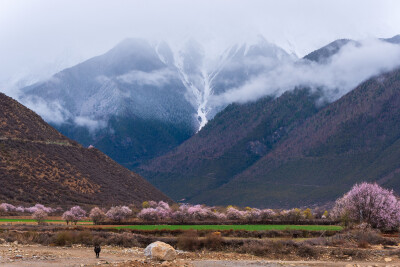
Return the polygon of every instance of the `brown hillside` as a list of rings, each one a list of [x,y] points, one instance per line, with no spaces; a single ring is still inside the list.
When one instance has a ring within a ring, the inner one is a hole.
[[[354,183],[365,181],[377,182],[386,188],[392,188],[400,194],[400,70],[396,70],[368,80],[340,99],[320,111],[290,133],[287,139],[282,142],[273,150],[243,172],[235,177],[228,183],[217,189],[197,197],[194,201],[205,201],[209,195],[216,195],[215,203],[224,203],[228,201],[237,204],[257,204],[267,206],[284,206],[307,205],[329,201],[333,200],[351,188]]]
[[[315,106],[316,99],[305,90],[300,90],[285,94],[273,100],[267,98],[243,105],[231,105],[215,117],[197,134],[182,144],[175,150],[140,167],[138,171],[174,199],[185,198],[187,202],[215,205],[232,205],[281,208],[325,203],[333,200],[350,189],[353,184],[363,181],[377,182],[386,188],[393,188],[396,193],[400,193],[400,69],[367,80],[336,101],[325,106]]]
[[[87,149],[62,135],[46,123],[36,114],[11,98],[0,93],[0,202],[4,201],[16,203],[32,203],[39,202],[45,204],[70,205],[74,204],[101,205],[123,204],[134,203],[138,204],[145,200],[170,200],[167,197],[140,176],[119,165],[101,152],[95,148]]]

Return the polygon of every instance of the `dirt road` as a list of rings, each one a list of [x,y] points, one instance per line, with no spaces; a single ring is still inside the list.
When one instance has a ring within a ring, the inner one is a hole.
[[[90,266],[107,264],[107,266],[111,266],[137,259],[145,259],[141,248],[137,248],[126,249],[118,247],[103,247],[99,259],[95,259],[95,254],[92,248],[82,247],[77,246],[71,247],[52,247],[36,245],[1,244],[0,247],[0,266],[33,266],[37,267],[58,266]]]
[[[105,266],[134,267],[162,266],[181,267],[239,267],[243,266],[250,267],[255,267],[310,266],[338,267],[343,266],[348,267],[352,266],[363,267],[382,266],[391,267],[400,266],[400,261],[398,257],[387,259],[389,261],[373,262],[348,262],[300,261],[271,261],[249,255],[230,253],[215,253],[211,252],[201,253],[190,253],[182,252],[178,255],[178,259],[170,263],[151,262],[146,259],[141,248],[126,248],[107,246],[103,247],[99,259],[95,259],[95,254],[92,248],[80,246],[66,247],[59,247],[35,245],[23,245],[11,243],[0,244],[0,266],[7,267],[47,267],[51,266],[64,267],[76,266],[80,267],[85,266]]]

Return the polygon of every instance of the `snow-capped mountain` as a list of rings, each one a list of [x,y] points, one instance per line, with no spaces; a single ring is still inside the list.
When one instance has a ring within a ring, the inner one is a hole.
[[[21,89],[21,102],[38,113],[46,120],[51,123],[64,134],[86,145],[95,145],[120,163],[130,167],[169,151],[200,130],[219,112],[232,102],[245,102],[269,95],[278,96],[288,90],[292,90],[298,86],[310,86],[317,89],[327,87],[326,94],[330,101],[337,99],[364,80],[385,70],[391,70],[397,63],[398,50],[396,37],[364,44],[346,40],[338,40],[300,59],[259,36],[254,39],[232,45],[216,56],[196,40],[190,39],[180,44],[170,44],[166,42],[151,42],[140,39],[126,39],[106,53],[59,72],[46,80]],[[376,57],[377,51],[390,51],[391,57]]]
[[[141,39],[126,39],[106,53],[59,72],[49,79],[21,89],[22,94],[20,101],[36,111],[45,119],[66,135],[86,145],[93,144],[118,161],[127,166],[134,166],[142,160],[154,157],[171,149],[201,129],[216,113],[224,108],[227,104],[216,105],[209,102],[211,98],[228,90],[233,87],[239,87],[254,75],[265,72],[286,60],[293,60],[293,56],[260,37],[252,42],[233,45],[220,56],[215,58],[211,57],[200,43],[194,40],[189,40],[180,46],[172,46],[165,42],[152,43]]]
[[[184,123],[191,126],[196,131],[202,128],[222,107],[211,106],[208,101],[212,95],[217,95],[245,83],[250,77],[274,68],[283,61],[293,59],[285,51],[269,43],[261,37],[254,43],[235,44],[217,59],[211,59],[207,57],[201,44],[193,40],[189,40],[181,48],[172,50],[168,44],[163,42],[154,45],[144,40],[136,39],[128,39],[122,42],[105,54],[88,60],[71,68],[66,69],[56,74],[48,80],[23,88],[22,101],[34,108],[36,103],[44,102],[50,105],[49,109],[57,108],[65,121],[72,121],[76,122],[83,118],[94,121],[107,121],[110,116],[132,114],[145,119],[155,119],[173,123]],[[41,114],[50,121],[56,119],[46,114]],[[210,61],[218,62],[210,65]]]

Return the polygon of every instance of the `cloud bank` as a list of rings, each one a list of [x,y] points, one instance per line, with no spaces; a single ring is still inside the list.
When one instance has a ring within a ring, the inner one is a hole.
[[[353,89],[359,84],[370,77],[392,70],[400,65],[400,45],[392,44],[374,39],[370,39],[362,41],[358,44],[350,43],[341,48],[339,52],[331,57],[326,63],[322,64],[305,60],[291,62],[283,64],[274,69],[251,78],[242,86],[233,88],[222,94],[214,96],[210,101],[211,105],[216,106],[226,105],[234,102],[243,103],[256,100],[267,95],[273,95],[278,96],[287,91],[295,89],[297,87],[309,87],[312,89],[323,89],[325,98],[329,101],[333,101],[339,98]]]
[[[333,40],[340,38],[362,39],[368,37],[390,37],[400,33],[400,0],[333,0],[329,1],[313,0],[254,0],[250,1],[240,0],[112,0],[89,0],[81,1],[59,0],[1,0],[0,8],[0,91],[6,91],[13,76],[41,76],[51,74],[103,53],[125,38],[136,37],[147,39],[167,40],[178,44],[191,37],[202,41],[208,54],[219,54],[221,50],[233,43],[246,41],[251,36],[261,34],[270,41],[287,50],[302,56]]]

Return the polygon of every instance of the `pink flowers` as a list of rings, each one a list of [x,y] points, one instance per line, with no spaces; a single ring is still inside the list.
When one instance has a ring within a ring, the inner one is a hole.
[[[240,220],[246,217],[246,212],[245,211],[241,211],[233,207],[229,207],[226,212],[226,215],[229,220]]]
[[[110,219],[114,221],[120,222],[120,221],[125,219],[130,215],[132,214],[132,210],[129,207],[125,206],[116,206],[111,208],[107,211],[106,216]]]
[[[47,218],[47,214],[44,210],[40,209],[36,210],[32,215],[32,218],[38,222],[38,224],[40,224],[44,223],[45,219]]]
[[[145,221],[152,221],[165,220],[170,218],[172,214],[171,208],[170,207],[168,203],[161,201],[157,203],[153,201],[148,201],[150,208],[146,208],[142,209],[140,213],[138,214],[138,218],[139,218]]]
[[[1,205],[0,203],[0,211],[9,212],[14,212],[12,211],[24,213],[23,212],[33,213],[39,210],[42,210],[46,212],[47,213],[51,213],[56,211],[58,209],[50,208],[52,207],[47,207],[41,204],[37,204],[31,207],[27,207],[19,206],[17,207],[11,204],[6,203],[2,203]]]
[[[6,203],[2,203],[1,205],[0,203],[0,211],[6,212],[15,211],[16,209],[16,207],[14,205]]]
[[[63,213],[62,218],[62,219],[66,221],[67,225],[71,222],[71,223],[74,222],[75,222],[76,225],[77,220],[73,214],[69,211],[67,211]]]
[[[106,216],[104,212],[99,208],[98,207],[94,207],[90,212],[89,216],[93,222],[94,224],[98,224],[98,223],[103,221],[104,220]]]
[[[365,222],[376,228],[391,228],[398,227],[400,223],[400,203],[394,195],[392,190],[390,191],[381,187],[375,183],[373,184],[367,183],[355,184],[352,189],[341,198],[336,201],[335,206],[332,212],[332,217],[341,218],[349,217],[349,219],[358,222]]]
[[[70,210],[63,213],[62,218],[64,220],[69,224],[69,222],[77,224],[78,221],[82,219],[86,216],[86,211],[84,210],[79,206],[75,206],[70,209]]]

